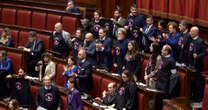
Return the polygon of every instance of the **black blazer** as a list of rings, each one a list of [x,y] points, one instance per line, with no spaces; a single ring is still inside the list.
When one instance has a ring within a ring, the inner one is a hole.
[[[100,65],[104,65],[110,69],[110,68],[112,64],[112,59],[113,61],[112,56],[112,42],[111,38],[107,37],[106,37],[104,41],[101,41],[101,39],[99,39],[95,42],[100,43],[102,44],[104,48],[103,51],[99,51],[97,52],[98,54],[98,64]]]
[[[81,92],[86,92],[90,91],[93,87],[92,72],[92,66],[88,60],[86,60],[82,63],[83,62],[79,61],[78,62],[77,68],[78,66],[77,75],[78,73],[77,77],[79,80],[80,93]]]
[[[28,41],[27,46],[26,44],[26,48],[30,49],[31,50],[30,53],[32,57],[32,58],[37,59],[35,58],[40,58],[42,53],[43,53],[44,49],[44,45],[42,40],[39,38],[35,38],[37,39],[33,42]],[[36,46],[33,46],[34,45]]]

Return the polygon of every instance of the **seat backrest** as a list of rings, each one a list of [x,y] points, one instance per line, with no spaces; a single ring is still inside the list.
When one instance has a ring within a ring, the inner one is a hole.
[[[25,10],[18,10],[17,13],[17,25],[20,26],[31,27],[31,11]]]
[[[100,92],[99,96],[100,95],[101,96],[103,91],[106,90],[107,92],[108,88],[108,84],[112,82],[116,82],[108,78],[103,77],[102,80]]]
[[[18,69],[23,66],[23,55],[19,53],[12,52],[8,52],[7,55],[12,61],[12,65],[14,73],[15,74],[19,73],[18,72]]]
[[[55,82],[56,80],[56,85],[63,87],[64,87],[64,82],[65,84],[66,77],[63,77],[62,74],[64,70],[64,64],[57,64],[57,65],[56,69],[57,67],[56,71],[56,75]]]
[[[17,47],[18,46],[18,42],[19,38],[18,39],[19,35],[18,36],[19,32],[18,30],[11,30],[12,39],[12,43],[14,47]]]
[[[46,29],[52,31],[54,30],[54,26],[57,22],[61,22],[61,16],[53,14],[48,14],[47,17],[47,24]]]
[[[32,15],[32,27],[35,28],[41,29],[45,29],[46,25],[46,13],[37,12],[33,12]]]
[[[141,71],[142,75],[141,76],[142,82],[146,82],[144,81],[145,69],[149,61],[145,59],[144,59],[142,63],[142,67]]]
[[[46,50],[50,50],[51,49],[51,45],[52,39],[51,41],[51,36],[42,34],[38,34],[38,36],[42,41],[43,39],[44,47]]]
[[[63,29],[71,34],[75,34],[76,29],[77,25],[77,21],[78,23],[77,18],[74,17],[64,16],[62,18]]]
[[[208,80],[205,86],[204,92],[203,101],[202,110],[208,110]]]
[[[32,95],[34,101],[35,100],[36,100],[38,89],[40,87],[34,86],[30,86],[30,91]]]
[[[19,35],[18,46],[26,46],[26,45],[28,41],[29,36],[29,32],[24,31],[20,31],[22,32],[19,32]]]
[[[66,96],[61,96],[62,102],[62,110],[67,110],[68,107],[67,104]]]
[[[96,74],[97,73],[93,73],[92,75],[93,79],[93,88],[90,92],[91,95],[92,93],[93,97],[97,97],[101,95],[101,91],[100,90],[101,86],[102,78],[101,76]]]
[[[185,77],[186,79],[186,74],[182,72],[178,71],[177,70],[177,74],[179,75],[179,85],[178,83],[179,87],[179,95],[180,97],[185,96],[185,90],[186,82],[185,84],[186,80]]]
[[[207,73],[208,71],[208,62],[207,64],[208,60],[208,56],[205,56],[203,59],[203,72]]]
[[[144,94],[138,92],[137,96],[138,94],[137,99],[138,97],[138,106],[139,110],[144,110],[144,97],[145,99]]]
[[[3,29],[1,27],[0,29],[0,37],[2,34]]]
[[[7,24],[15,25],[16,23],[16,9],[4,8],[2,10],[2,23]]]

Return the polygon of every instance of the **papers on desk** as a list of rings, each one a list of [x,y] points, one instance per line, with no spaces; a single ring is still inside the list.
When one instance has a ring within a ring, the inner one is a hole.
[[[143,83],[139,82],[137,82],[135,83],[139,86],[146,87],[147,85]]]
[[[121,75],[117,73],[113,73],[110,75],[119,77]]]
[[[97,107],[103,108],[105,110],[118,110],[109,106],[103,105],[99,105],[98,103],[94,102],[92,104]]]
[[[81,94],[81,99],[85,99],[84,100],[88,99],[88,94],[84,93],[83,94],[82,96]]]
[[[40,106],[38,106],[36,110],[47,110],[47,109]]]
[[[157,89],[149,88],[146,89],[146,90],[154,92],[159,92]]]

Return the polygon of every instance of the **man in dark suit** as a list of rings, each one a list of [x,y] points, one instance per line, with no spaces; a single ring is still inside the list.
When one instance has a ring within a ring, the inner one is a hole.
[[[177,63],[175,64],[178,66],[185,66],[185,65],[187,61],[186,56],[187,58],[188,50],[187,52],[188,48],[188,44],[190,39],[191,39],[188,28],[188,22],[185,20],[181,20],[179,24],[180,36],[178,40],[177,47],[176,56],[177,54],[176,59]]]
[[[126,55],[128,48],[129,39],[126,38],[126,30],[123,28],[118,28],[117,34],[118,36],[117,35],[117,40],[116,42],[114,55],[113,62],[115,64],[113,64],[115,68],[118,68],[118,74],[121,74],[123,70],[122,69],[124,65],[125,61],[124,58]]]
[[[39,38],[37,37],[37,33],[34,31],[30,31],[29,36],[29,40],[25,47],[24,46],[24,51],[29,52],[30,54],[30,56],[28,60],[28,74],[33,75],[31,76],[35,76],[34,74],[35,70],[35,66],[37,63],[41,58],[41,54],[43,53],[44,49],[43,41]]]
[[[80,92],[84,92],[86,93],[90,91],[93,87],[92,72],[92,67],[90,63],[86,58],[86,51],[84,49],[80,49],[82,50],[79,50],[78,55],[79,60],[77,65],[78,69],[77,70],[77,74],[73,74],[72,72],[72,76],[76,77],[79,81],[79,90]]]
[[[158,105],[157,103],[158,107],[158,110],[162,110],[162,100],[166,98],[170,98],[170,92],[169,94],[170,86],[170,79],[171,75],[177,74],[176,73],[176,67],[174,58],[171,55],[171,50],[172,50],[170,46],[168,45],[164,45],[162,49],[162,61],[160,65],[159,64],[159,69],[157,73],[157,82],[156,87],[159,91],[160,90],[164,92],[164,94],[158,94],[157,96],[157,100],[156,98]]]
[[[73,13],[80,14],[80,9],[76,6],[74,6],[74,2],[75,1],[71,0],[67,3],[67,6],[66,11],[69,13]]]
[[[138,14],[137,9],[137,8],[136,4],[133,4],[130,8],[130,13],[127,18],[127,22],[125,27],[124,28],[131,31],[133,28],[134,27],[139,27],[139,28],[144,26],[145,24],[145,19],[143,15],[142,14]]]
[[[132,35],[135,33],[133,31],[136,29],[143,28],[145,25],[146,24],[144,15],[138,13],[137,11],[138,9],[137,10],[137,6],[138,5],[134,4],[130,7],[130,14],[128,16],[127,21],[124,27],[127,31],[128,32],[128,36],[127,37],[131,39],[131,38],[136,36]]]
[[[201,102],[203,97],[204,87],[204,79],[202,75],[201,76],[201,72],[203,68],[203,59],[206,54],[206,47],[204,42],[199,36],[199,28],[195,26],[191,28],[190,32],[191,40],[189,41],[188,56],[187,56],[189,67],[196,70],[195,76],[195,80],[191,83],[193,83],[192,93],[193,91],[193,98],[195,102]]]
[[[112,40],[108,37],[106,35],[106,30],[103,28],[102,27],[99,31],[99,36],[100,38],[96,40],[96,49],[98,57],[98,66],[99,68],[103,68],[109,70],[110,70],[110,68],[112,64]]]
[[[112,35],[113,33],[113,37],[116,41],[117,34],[116,36],[117,29],[125,26],[126,20],[126,19],[122,17],[122,14],[120,9],[115,9],[114,12],[114,18],[111,18],[111,20],[112,20],[114,25],[113,26],[113,31]]]
[[[86,59],[90,62],[92,66],[96,67],[97,66],[96,53],[96,44],[93,40],[93,34],[91,33],[87,33],[85,36],[85,38],[83,46],[86,52],[87,58]]]
[[[150,52],[149,48],[151,43],[152,43],[152,41],[156,35],[157,31],[157,28],[153,25],[154,21],[152,16],[148,16],[146,19],[146,23],[147,25],[143,27],[145,28],[140,28],[140,32],[141,31],[143,35],[142,40],[142,44],[144,45],[142,45],[144,52],[149,53],[150,53]]]

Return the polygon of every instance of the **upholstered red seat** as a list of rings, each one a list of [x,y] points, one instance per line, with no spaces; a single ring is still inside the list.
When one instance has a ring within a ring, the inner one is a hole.
[[[29,36],[29,32],[22,31],[18,33],[20,34],[19,35],[18,46],[26,46],[26,45],[28,41]]]
[[[100,94],[98,95],[102,96],[102,92],[105,90],[106,91],[108,91],[108,84],[115,81],[112,80],[104,77],[103,76],[102,81],[100,90]]]
[[[18,10],[17,13],[17,25],[21,26],[30,27],[31,25],[31,11],[23,10]]]
[[[203,73],[204,73],[208,74],[208,62],[207,64],[208,60],[208,56],[205,56],[203,59]]]
[[[140,93],[139,92],[137,98],[138,96],[138,109],[140,110],[144,110],[144,94]]]
[[[67,110],[67,107],[66,96],[61,96],[62,102],[62,110]]]
[[[32,17],[32,27],[35,28],[41,29],[45,29],[46,25],[46,13],[37,12],[33,12]]]
[[[48,14],[47,19],[47,25],[46,29],[52,31],[54,30],[54,26],[57,22],[61,22],[61,16],[52,14]]]
[[[142,63],[142,70],[141,68],[142,76],[141,74],[142,78],[141,77],[142,81],[142,82],[146,82],[144,81],[145,69],[148,63],[148,60],[144,59]]]
[[[51,41],[52,43],[51,38],[49,35],[39,34],[38,35],[38,36],[42,41],[43,39],[44,47],[46,50],[50,50],[51,48]]]
[[[161,110],[173,110],[171,109],[167,106],[163,106],[163,109]]]
[[[56,77],[55,82],[56,80],[56,85],[64,87],[64,85],[66,78],[62,76],[62,74],[64,70],[64,64],[57,64],[56,71]]]
[[[98,97],[100,95],[101,91],[100,92],[102,78],[101,76],[96,74],[97,73],[93,73],[92,75],[93,79],[93,88],[90,92],[91,95],[92,93],[93,97]]]
[[[76,29],[77,25],[77,18],[73,17],[65,16],[62,17],[63,29],[65,30],[69,32],[71,33],[69,34],[75,34]]]
[[[178,71],[177,73],[179,74],[179,95],[180,97],[185,96],[185,88],[186,84],[185,86],[186,77],[185,73],[183,73]]]
[[[19,31],[17,30],[11,30],[12,42],[14,47],[17,47],[18,43],[18,37]]]
[[[202,110],[208,110],[208,83],[206,83],[204,91],[203,101]]]
[[[23,66],[23,55],[19,53],[9,52],[8,51],[7,55],[12,61],[12,65],[14,73],[17,74],[18,73],[18,69],[22,66]]]
[[[16,10],[14,9],[7,8],[3,8],[2,11],[2,23],[7,24],[15,25],[16,23]]]
[[[0,36],[2,34],[2,30],[4,29],[0,28]]]
[[[38,89],[40,87],[34,86],[30,86],[30,91],[32,95],[34,101],[35,100],[36,100]]]
[[[88,107],[87,106],[83,106],[83,110],[88,110]]]

